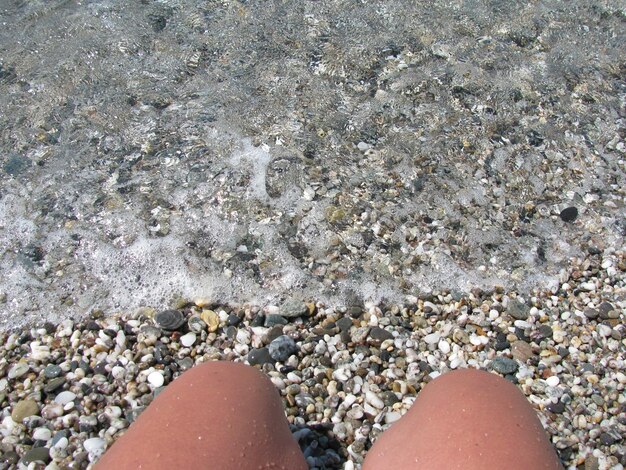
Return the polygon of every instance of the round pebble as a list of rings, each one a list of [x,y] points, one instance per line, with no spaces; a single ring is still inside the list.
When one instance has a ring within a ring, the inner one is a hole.
[[[30,416],[35,415],[39,413],[39,405],[35,400],[31,399],[24,399],[17,402],[13,408],[11,413],[11,417],[15,423],[21,423],[24,419]]]
[[[63,406],[76,399],[76,394],[70,391],[64,391],[60,393],[54,398],[54,402],[58,404]]]
[[[292,354],[296,353],[298,349],[294,341],[290,336],[282,335],[273,340],[270,344],[268,348],[269,353],[272,358],[276,361],[283,362],[287,360]]]
[[[154,387],[159,387],[163,386],[164,382],[164,377],[161,371],[155,371],[151,373],[150,373],[147,378],[148,382]]]
[[[196,334],[192,332],[190,332],[180,337],[180,341],[183,346],[186,347],[191,347],[196,341]]]

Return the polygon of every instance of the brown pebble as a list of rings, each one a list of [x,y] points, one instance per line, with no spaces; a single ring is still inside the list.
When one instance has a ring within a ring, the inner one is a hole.
[[[517,340],[519,341],[514,341],[511,345],[511,353],[514,359],[519,361],[525,363],[534,356],[532,348],[530,344],[521,340]]]

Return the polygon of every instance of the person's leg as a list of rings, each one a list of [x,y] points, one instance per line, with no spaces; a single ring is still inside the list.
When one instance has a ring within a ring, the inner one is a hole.
[[[468,470],[479,470],[501,469],[512,470],[562,469],[561,465],[535,412],[522,393],[510,382],[491,373],[474,370],[458,370],[443,375],[425,386],[406,415],[384,432],[369,451],[364,461],[363,470],[427,469],[431,470],[460,468]]]
[[[303,470],[307,468],[304,457],[290,431],[279,394],[269,379],[252,367],[231,362],[210,362],[192,368],[173,381],[147,408],[129,429],[103,456],[95,466],[96,470],[148,469],[152,470],[199,469],[239,470],[244,469],[270,469]]]

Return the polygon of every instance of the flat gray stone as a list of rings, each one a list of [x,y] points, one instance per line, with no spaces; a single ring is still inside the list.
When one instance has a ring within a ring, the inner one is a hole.
[[[508,305],[507,311],[514,319],[521,320],[525,320],[529,317],[530,307],[523,303],[517,300],[511,300]]]
[[[252,349],[248,354],[248,361],[250,365],[260,365],[273,362],[272,358],[267,347],[262,347],[264,348],[260,348]]]
[[[306,304],[302,301],[294,299],[289,299],[283,303],[280,307],[280,315],[284,317],[289,318],[301,316],[305,315],[308,311]]]
[[[504,375],[508,375],[512,374],[516,372],[518,368],[517,362],[511,359],[502,357],[496,357],[490,365],[491,369],[499,373]]]
[[[21,460],[23,464],[27,465],[34,462],[42,462],[46,464],[50,462],[51,459],[49,453],[49,449],[45,447],[38,447],[29,450],[25,453]]]

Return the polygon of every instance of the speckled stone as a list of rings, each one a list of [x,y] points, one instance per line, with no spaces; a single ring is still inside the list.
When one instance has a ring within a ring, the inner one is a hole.
[[[502,357],[496,357],[490,365],[491,369],[501,374],[506,375],[512,374],[516,372],[518,368],[517,362],[511,359]]]
[[[301,316],[305,315],[307,312],[307,307],[305,303],[301,301],[294,299],[289,299],[282,304],[279,311],[281,316],[289,318]]]
[[[282,335],[275,339],[271,342],[268,348],[270,356],[276,361],[284,362],[293,354],[297,352],[298,349],[295,342],[290,336]]]

